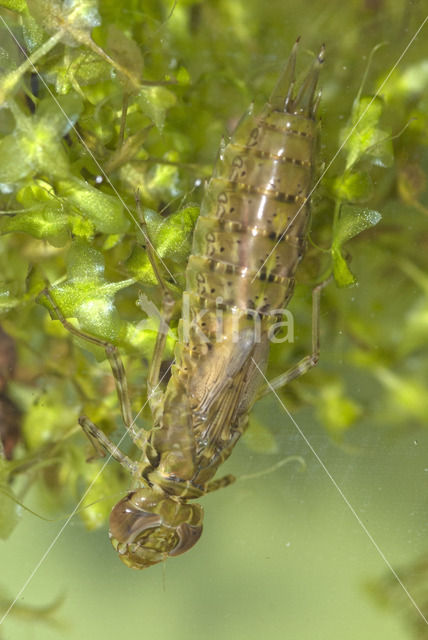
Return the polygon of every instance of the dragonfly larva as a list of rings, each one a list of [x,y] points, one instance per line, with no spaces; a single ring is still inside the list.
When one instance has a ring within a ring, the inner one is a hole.
[[[110,538],[122,561],[130,567],[141,569],[189,550],[202,534],[203,508],[192,500],[231,482],[232,476],[213,480],[219,467],[229,456],[248,424],[248,414],[258,394],[269,353],[269,338],[279,310],[284,308],[292,295],[296,268],[304,252],[310,216],[309,203],[317,135],[316,115],[319,98],[316,87],[323,54],[323,48],[300,86],[295,88],[296,45],[269,101],[258,115],[249,114],[238,126],[229,143],[222,148],[212,177],[207,185],[194,235],[192,252],[187,266],[182,318],[171,377],[164,392],[159,390],[159,372],[166,335],[159,332],[148,377],[148,395],[153,417],[153,429],[143,434],[134,426],[122,362],[115,347],[90,336],[83,336],[105,348],[115,376],[124,421],[133,440],[142,451],[141,460],[135,461],[126,456],[85,416],[79,422],[90,439],[98,441],[133,477],[133,489],[113,508],[110,518]],[[305,372],[318,359],[317,315],[319,288],[314,290],[313,335],[313,352],[292,369],[272,382],[277,388]],[[84,335],[64,319],[51,297],[56,313],[66,327],[75,334]],[[171,304],[165,295],[165,317],[171,315]]]

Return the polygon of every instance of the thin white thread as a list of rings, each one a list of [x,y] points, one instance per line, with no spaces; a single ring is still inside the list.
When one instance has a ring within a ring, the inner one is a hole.
[[[399,57],[391,69],[371,100],[363,111],[359,118],[346,137],[322,173],[309,193],[304,203],[299,208],[274,246],[254,276],[252,282],[258,277],[258,275],[278,245],[300,213],[315,190],[320,183],[335,160],[365,115],[372,104],[376,99],[394,71],[428,20],[428,15],[427,15]]]
[[[254,359],[252,357],[252,361],[278,401],[294,425],[300,435],[334,486],[368,538],[407,596],[410,601],[426,624],[428,625],[428,621],[412,596],[373,537],[338,484],[308,439],[287,408]]]
[[[70,119],[53,93],[23,48],[1,15],[0,16],[1,20],[12,38],[30,64],[35,73],[42,83],[60,111],[64,116],[76,135],[80,142],[95,164],[104,178],[111,188],[120,202],[134,222],[146,241],[154,251],[162,265],[174,282],[176,284],[176,280],[164,262],[149,238],[140,225],[137,219],[129,208],[96,158],[75,126]]]
[[[106,460],[87,488],[60,530],[54,538],[24,583],[0,620],[0,626],[1,626],[37,572],[68,525],[78,510],[87,495],[112,458],[112,454],[109,454]],[[129,431],[134,425],[139,416],[149,401],[149,397],[136,415],[130,425],[126,428],[125,432],[115,446],[119,448],[122,442],[127,435]],[[169,371],[173,363],[171,363],[153,391],[156,391]]]
[[[310,449],[360,525],[406,594],[413,605],[428,626],[428,621],[401,580],[348,500],[305,435],[279,397],[253,358],[253,362],[266,382]],[[61,535],[73,517],[94,484],[112,458],[111,453],[84,493],[72,512],[35,567],[0,620],[1,626],[34,576],[47,557]],[[93,160],[145,238],[151,244],[141,227],[100,165],[70,120],[36,68],[27,55],[1,15],[0,19],[15,42],[29,62],[58,107],[73,129],[84,147]],[[309,194],[308,198],[310,197],[371,105],[427,21],[428,14],[422,23],[387,76],[351,131],[329,163]],[[115,446],[119,447],[121,443],[149,401],[147,399],[128,428]],[[300,212],[302,208],[301,206],[286,229],[285,233]],[[163,265],[175,282],[174,278],[159,255],[158,257]],[[170,366],[154,390],[156,390],[169,370]],[[254,277],[253,281],[270,256],[270,254]]]
[[[125,203],[107,175],[79,133],[42,77],[37,70],[35,66],[17,40],[2,16],[0,14],[0,18],[8,32],[25,57],[63,115],[74,131],[81,143],[96,165],[116,195],[135,223],[145,239],[152,247],[164,267],[175,283],[176,281],[174,277],[166,266],[149,239],[144,232],[138,221]],[[33,570],[0,620],[1,626],[30,582],[41,566],[77,511],[96,481],[112,458],[110,453],[105,462],[90,484],[61,528]],[[116,446],[119,447],[121,443],[128,433],[129,429],[134,426],[137,419],[149,401],[147,400],[136,415],[132,422],[118,442]],[[155,389],[156,390],[169,371],[169,367]]]

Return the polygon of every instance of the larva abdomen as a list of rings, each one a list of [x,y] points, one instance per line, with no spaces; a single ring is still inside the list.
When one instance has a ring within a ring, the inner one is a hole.
[[[262,314],[284,307],[292,294],[296,268],[303,254],[310,217],[309,196],[313,180],[313,168],[317,144],[316,99],[315,93],[320,64],[324,61],[322,50],[295,96],[293,97],[296,44],[287,65],[269,101],[259,116],[250,115],[240,124],[219,156],[212,178],[207,186],[194,236],[193,248],[187,270],[187,290],[201,299],[201,306],[213,307],[220,297],[225,306],[254,310]]]

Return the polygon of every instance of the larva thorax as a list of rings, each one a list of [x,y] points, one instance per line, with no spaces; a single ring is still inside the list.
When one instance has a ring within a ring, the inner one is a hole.
[[[315,92],[319,68],[323,58],[321,52],[302,84],[297,94],[293,99],[296,45],[289,61],[269,101],[259,115],[250,114],[239,124],[230,141],[220,152],[212,178],[207,186],[194,236],[193,249],[187,271],[187,290],[201,299],[201,306],[213,307],[221,297],[225,308],[237,307],[242,310],[253,310],[265,315],[286,305],[293,291],[294,275],[299,261],[303,255],[310,215],[309,196],[313,178],[314,158],[317,146],[316,99]]]

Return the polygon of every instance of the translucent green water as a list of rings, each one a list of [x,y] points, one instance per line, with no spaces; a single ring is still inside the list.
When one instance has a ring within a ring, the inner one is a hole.
[[[412,638],[402,619],[390,610],[376,607],[366,585],[390,573],[386,563],[340,494],[284,413],[269,401],[269,416],[285,452],[302,454],[308,466],[303,473],[295,464],[259,481],[246,481],[205,499],[206,523],[203,538],[190,554],[140,573],[127,570],[116,558],[105,533],[89,534],[78,524],[70,524],[37,571],[19,603],[44,605],[63,592],[65,600],[55,617],[65,626],[59,630],[41,623],[20,621],[11,615],[4,626],[4,638],[113,638],[137,633],[162,638],[257,638],[266,633],[272,638],[331,638],[403,640]],[[397,570],[425,552],[427,528],[425,495],[427,434],[406,434],[392,440],[374,431],[368,419],[360,427],[351,452],[334,446],[308,412],[298,412],[296,420],[384,556]],[[24,584],[52,541],[61,524],[43,524],[27,515],[2,557],[2,569],[11,595]],[[234,469],[249,473],[273,462],[268,456],[255,459],[242,447],[235,457]],[[403,593],[400,607],[407,603]]]
[[[352,121],[353,105],[368,104],[375,93],[379,115],[335,161],[315,193],[313,231],[291,308],[296,318],[296,343],[272,352],[270,376],[276,375],[310,351],[310,289],[324,271],[332,271],[331,241],[339,235],[333,223],[341,204],[357,216],[365,209],[382,214],[381,222],[349,243],[336,245],[335,273],[340,285],[349,275],[347,263],[359,282],[354,288],[337,288],[333,282],[323,293],[321,319],[321,359],[318,367],[280,394],[294,421],[274,397],[264,398],[253,411],[260,430],[249,443],[241,442],[223,470],[240,478],[236,484],[204,498],[205,526],[202,538],[190,552],[141,573],[122,566],[108,541],[107,524],[90,533],[77,515],[66,527],[65,520],[43,521],[26,512],[8,540],[0,541],[0,603],[3,611],[18,598],[0,628],[0,638],[43,640],[128,637],[194,639],[407,640],[428,638],[427,497],[428,467],[427,397],[428,367],[428,189],[428,121],[427,22],[423,3],[380,0],[273,2],[222,0],[211,2],[126,2],[102,1],[98,43],[119,39],[110,24],[129,36],[143,54],[147,78],[178,77],[177,85],[130,107],[127,133],[154,122],[122,173],[111,169],[114,185],[133,207],[136,184],[143,175],[142,204],[165,213],[176,211],[182,199],[197,203],[203,181],[209,174],[221,136],[231,130],[252,98],[262,104],[295,39],[301,34],[302,70],[324,41],[327,53],[322,78],[320,175],[344,141],[343,128]],[[47,280],[52,283],[67,277],[66,260],[78,234],[91,248],[77,248],[78,259],[94,249],[106,259],[105,286],[136,275],[157,297],[141,247],[127,259],[141,238],[131,230],[107,185],[95,185],[96,166],[77,153],[73,134],[63,142],[64,126],[49,143],[55,151],[42,163],[36,149],[19,145],[19,110],[6,107],[0,111],[1,158],[0,229],[0,320],[19,347],[19,375],[12,392],[29,414],[18,455],[37,452],[44,433],[59,439],[65,422],[73,426],[84,404],[112,431],[116,408],[113,389],[101,384],[107,368],[69,342],[34,299]],[[68,42],[62,68],[49,67],[57,49],[38,62],[53,88],[67,100],[81,82],[85,93],[84,128],[95,135],[99,157],[106,162],[115,159],[124,83],[108,64],[93,83],[85,75],[86,45]],[[87,485],[86,445],[78,429],[59,455],[62,487],[50,486],[55,513],[71,512]],[[102,330],[131,356],[128,370],[137,399],[154,335],[140,345],[116,331],[141,320],[134,289],[120,300],[121,322],[112,313]],[[52,178],[61,207],[27,212],[27,218],[2,216],[21,206],[39,177]],[[19,35],[26,15],[24,3],[10,0],[0,14]],[[58,184],[57,173],[62,162],[70,162],[70,174],[91,185],[67,195],[68,184]],[[35,490],[49,480],[40,472],[23,501],[44,515],[50,511]],[[126,489],[123,478],[115,471],[100,489],[107,499]],[[69,62],[74,48],[85,55],[71,83]],[[268,470],[289,456],[302,457],[272,472],[246,481],[245,476]],[[32,117],[21,84],[15,101],[29,122]],[[92,284],[95,301],[111,309],[114,285],[109,297]],[[35,43],[45,42],[54,30],[46,17],[44,31],[34,31]],[[3,72],[11,74],[22,58],[4,55]],[[177,262],[171,261],[180,279],[185,268],[185,241]],[[349,181],[345,165],[355,150],[361,151]],[[37,611],[62,597],[63,601],[50,616]],[[10,51],[10,33],[2,29],[0,46]],[[386,41],[375,53],[359,96],[371,51]],[[77,224],[70,203],[86,213]],[[23,141],[38,139],[32,126]],[[72,294],[66,302],[74,312]]]

